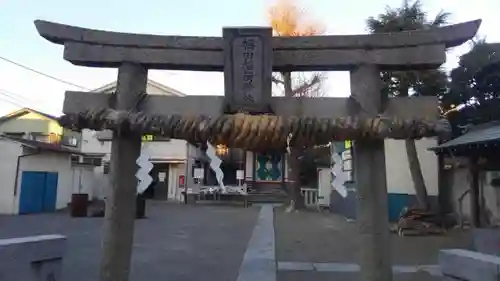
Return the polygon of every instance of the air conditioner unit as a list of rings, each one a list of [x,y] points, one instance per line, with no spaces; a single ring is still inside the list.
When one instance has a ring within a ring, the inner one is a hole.
[[[74,137],[70,137],[68,141],[69,145],[73,146],[77,146],[78,142],[78,140]]]
[[[71,158],[71,162],[75,164],[79,164],[83,163],[83,156],[81,155],[72,155]]]

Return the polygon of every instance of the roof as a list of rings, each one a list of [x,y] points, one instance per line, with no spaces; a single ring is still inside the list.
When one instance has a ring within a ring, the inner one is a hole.
[[[496,121],[478,125],[473,127],[466,133],[456,138],[442,144],[436,147],[429,148],[431,150],[438,150],[472,144],[485,143],[496,141],[500,140],[500,122]]]
[[[26,107],[10,113],[1,117],[0,118],[0,123],[1,123],[14,118],[30,113],[33,113],[38,114],[52,120],[57,121],[58,119],[58,117],[52,115],[36,110]]]
[[[83,153],[76,149],[66,147],[56,144],[48,143],[32,140],[18,138],[10,137],[4,135],[0,135],[1,140],[2,139],[6,139],[14,142],[19,143],[24,146],[29,147],[34,149],[38,149],[48,151],[62,153],[78,154],[83,155]]]
[[[169,95],[176,96],[185,96],[185,94],[175,89],[150,79],[147,80],[147,85],[153,87],[157,88],[162,91]],[[113,90],[116,89],[117,84],[117,80],[113,82],[109,83],[96,89],[92,90],[92,92],[108,92]]]

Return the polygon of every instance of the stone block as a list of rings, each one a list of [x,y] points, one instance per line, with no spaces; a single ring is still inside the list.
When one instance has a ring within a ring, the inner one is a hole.
[[[0,239],[0,280],[5,281],[61,281],[62,259],[65,251],[66,237],[59,235],[42,235],[40,236],[34,236],[18,238],[4,239]]]
[[[473,281],[497,281],[500,275],[500,257],[485,254],[461,249],[453,249],[449,250],[441,250],[439,254],[439,263],[443,275],[449,279],[452,277],[460,280]]]
[[[482,253],[492,255],[496,255],[494,256],[500,255],[500,229],[474,229],[473,231],[474,247],[476,251]]]

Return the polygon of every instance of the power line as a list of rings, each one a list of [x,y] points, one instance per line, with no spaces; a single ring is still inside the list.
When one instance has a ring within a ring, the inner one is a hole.
[[[34,103],[35,102],[27,98],[20,94],[14,93],[8,90],[0,88],[0,93],[4,93],[4,95],[10,96],[12,98],[19,100],[19,98],[25,101],[22,102]]]
[[[0,92],[1,97],[0,95],[0,100],[2,100],[13,105],[20,107],[21,108],[23,108],[26,107],[21,104],[14,101],[12,101],[4,97],[2,97],[5,94],[1,93]]]
[[[40,71],[36,70],[32,68],[21,64],[1,56],[0,55],[0,59],[7,62],[22,68],[38,74],[54,80],[71,86],[76,87],[81,89],[90,91],[90,89],[73,83],[59,78],[53,76]]]
[[[31,105],[37,103],[26,98],[21,95],[5,90],[0,88],[0,99],[9,103],[15,105],[19,107],[24,108],[26,107],[35,109],[44,112],[46,112],[46,110],[39,110],[42,109],[37,106],[33,106]],[[20,98],[24,99],[24,101],[23,102]]]

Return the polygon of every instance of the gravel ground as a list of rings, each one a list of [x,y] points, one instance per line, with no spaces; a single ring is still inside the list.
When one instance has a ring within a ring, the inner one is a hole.
[[[309,212],[284,213],[283,208],[276,208],[275,213],[275,226],[277,241],[277,261],[331,262],[356,263],[359,249],[355,222],[348,222],[342,217],[332,214],[321,214]],[[393,265],[420,265],[437,264],[438,250],[448,248],[470,248],[471,240],[469,233],[458,230],[454,230],[444,236],[420,237],[400,237],[396,235],[391,236]]]
[[[335,273],[317,272],[313,273],[309,272],[293,272],[278,272],[277,281],[354,281],[359,280],[359,275],[352,273]],[[416,274],[398,274],[393,276],[393,281],[441,281],[443,277],[433,277],[426,273],[420,273]]]

